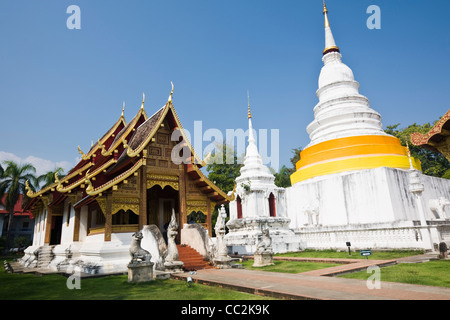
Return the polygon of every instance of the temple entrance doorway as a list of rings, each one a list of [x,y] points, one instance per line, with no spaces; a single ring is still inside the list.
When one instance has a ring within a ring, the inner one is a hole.
[[[149,225],[153,224],[158,226],[167,244],[167,229],[170,222],[173,210],[175,211],[177,221],[179,225],[179,231],[180,229],[180,221],[179,198],[178,191],[169,186],[162,188],[158,184],[147,190],[147,220]],[[179,242],[180,234],[180,230],[176,239],[177,243]]]
[[[50,245],[57,245],[61,243],[63,216],[61,215],[57,216],[52,216],[52,220],[50,238]]]

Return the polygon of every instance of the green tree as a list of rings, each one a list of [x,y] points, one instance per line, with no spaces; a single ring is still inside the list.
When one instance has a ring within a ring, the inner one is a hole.
[[[209,159],[209,163],[206,169],[208,172],[208,179],[211,181],[223,191],[227,193],[233,190],[234,188],[236,178],[240,175],[240,169],[242,165],[239,160],[236,150],[230,146],[224,144],[220,146],[217,146]],[[215,235],[214,225],[215,226],[220,206],[216,206],[211,216],[213,229],[213,237]],[[229,212],[228,202],[225,206],[227,212]],[[228,221],[228,216],[226,221]]]
[[[289,170],[284,164],[277,173],[273,168],[270,168],[271,172],[275,177],[275,181],[274,182],[276,186],[285,188],[291,186],[290,178],[291,172],[290,168]]]
[[[20,194],[26,195],[26,191],[25,184],[27,180],[29,180],[34,183],[36,179],[34,175],[36,171],[35,167],[30,164],[26,164],[20,165],[12,161],[5,161],[3,162],[6,167],[3,171],[2,177],[0,181],[0,200],[6,195],[4,204],[5,208],[9,213],[6,240],[6,249],[8,249],[10,244],[10,229],[13,221],[14,213],[14,207],[19,199]],[[34,191],[34,187],[33,183],[29,185]]]
[[[44,188],[54,183],[55,181],[55,173],[57,173],[59,177],[59,178],[63,177],[64,171],[64,169],[60,167],[59,167],[52,171],[48,171],[48,172],[41,175],[36,178],[36,186],[41,186],[39,187]]]
[[[421,161],[422,171],[424,174],[437,177],[444,177],[448,178],[450,174],[447,170],[450,170],[450,162],[440,153],[435,152],[422,147],[412,145],[410,142],[410,135],[415,132],[426,133],[433,127],[433,124],[427,123],[421,126],[415,123],[403,129],[398,128],[400,124],[391,125],[386,127],[385,132],[398,138],[403,146],[406,146],[406,141],[408,143],[412,157],[419,159]]]
[[[208,172],[208,179],[211,181],[223,191],[226,193],[234,189],[235,180],[239,175],[241,166],[243,165],[239,163],[236,151],[231,147],[224,144],[224,145],[216,147],[214,151],[211,155],[210,159],[212,163],[208,164],[206,168]]]
[[[292,173],[296,172],[296,164],[300,159],[300,152],[302,151],[302,147],[298,147],[291,150],[293,154],[293,155],[290,159],[290,161],[292,166],[289,170],[290,174],[294,174]]]

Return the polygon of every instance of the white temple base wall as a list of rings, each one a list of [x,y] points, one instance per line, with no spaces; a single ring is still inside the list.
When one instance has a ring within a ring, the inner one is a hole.
[[[86,240],[81,247],[79,251],[79,261],[75,262],[74,272],[80,272],[96,274],[102,274],[127,272],[127,265],[131,259],[129,251],[132,239],[132,233],[113,233],[111,236],[111,241],[104,241],[104,236],[103,234],[88,236]]]
[[[84,242],[75,242],[62,244],[54,246],[52,251],[53,257],[48,266],[49,269],[59,272],[70,273],[78,272],[94,274],[128,273],[127,265],[131,259],[129,251],[132,237],[132,233],[124,233],[116,234],[112,233],[111,241],[105,242],[103,234],[94,235],[86,237]],[[20,262],[27,267],[36,267],[37,260],[34,256],[34,252],[40,248],[39,246],[30,246],[25,251],[25,255]]]
[[[262,235],[262,230],[266,228],[270,229],[270,237],[272,241],[272,248],[274,253],[282,253],[300,251],[303,247],[301,244],[301,240],[293,231],[288,228],[289,222],[289,218],[261,217],[256,217],[252,218],[246,218],[231,220],[226,224],[229,229],[229,233],[225,235],[225,240],[230,254],[253,254],[256,250],[259,241]]]
[[[38,252],[40,246],[36,245],[34,245],[27,247],[24,251],[24,255],[19,261],[24,267],[31,268],[35,268],[37,265],[38,260],[37,256]]]
[[[444,227],[430,226],[419,226],[406,222],[401,223],[389,224],[354,225],[326,227],[307,227],[299,229],[296,233],[308,249],[316,249],[321,250],[330,249],[347,250],[346,242],[351,242],[351,250],[372,249],[380,250],[389,249],[436,250],[436,244],[447,239],[441,239],[442,230],[450,235],[450,223]]]
[[[37,254],[42,248],[46,248],[49,253],[49,260],[44,267],[54,271],[70,274],[77,272],[93,274],[114,274],[121,273],[125,274],[129,271],[127,265],[131,262],[130,249],[132,238],[132,232],[125,233],[112,233],[111,237],[111,241],[104,241],[104,234],[97,234],[84,237],[83,241],[59,244],[54,246],[31,246],[26,249],[24,257],[20,260],[21,264],[29,268],[34,268],[39,267]],[[153,264],[154,271],[164,269],[164,260],[162,256],[166,249],[166,244],[163,239],[158,227],[152,226],[144,226],[142,231],[144,237],[141,244],[142,249],[149,251],[152,256],[151,261]]]
[[[286,189],[287,207],[288,215],[291,220],[290,226],[305,244],[306,248],[346,248],[345,242],[349,241],[357,248],[390,249],[407,248],[433,250],[436,244],[445,240],[446,225],[450,226],[450,206],[444,205],[433,211],[433,203],[440,199],[450,199],[450,180],[427,176],[420,174],[420,179],[425,189],[420,197],[424,208],[420,208],[414,196],[409,190],[409,171],[384,167],[379,168],[333,174],[302,181]],[[426,221],[426,226],[420,221]],[[434,226],[441,223],[441,227]]]

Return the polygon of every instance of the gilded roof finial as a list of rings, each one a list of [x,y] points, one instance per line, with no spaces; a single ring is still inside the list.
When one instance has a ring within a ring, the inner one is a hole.
[[[325,48],[323,51],[323,55],[324,55],[330,52],[340,52],[339,48],[336,44],[331,31],[330,24],[328,18],[328,11],[325,2],[325,0],[323,0],[323,12],[325,20]]]
[[[410,153],[409,144],[407,140],[406,143],[407,153],[410,165],[410,169],[414,169],[412,162],[411,151]]]
[[[29,184],[29,180],[26,180],[25,187],[25,188],[27,191],[27,196],[31,198],[33,197],[34,193],[31,188]]]
[[[82,158],[82,160],[87,160],[91,157],[89,157],[85,154],[83,152],[80,147],[79,145],[78,147],[78,151]]]
[[[145,93],[143,93],[143,101],[142,99],[141,109],[144,109],[145,99]]]
[[[249,92],[247,89],[248,101],[248,117],[249,119],[252,118],[250,107]]]
[[[330,27],[330,26],[327,14],[328,12],[325,2],[325,0],[323,0],[323,13],[325,17],[325,27]]]
[[[168,99],[168,102],[172,102],[172,96],[174,92],[174,86],[172,80],[171,83],[172,89]]]
[[[81,149],[79,145],[78,147],[78,151],[80,155],[81,153],[82,157],[85,157],[85,155]]]
[[[124,117],[125,103],[124,101],[123,103],[123,107],[121,115],[121,117]]]

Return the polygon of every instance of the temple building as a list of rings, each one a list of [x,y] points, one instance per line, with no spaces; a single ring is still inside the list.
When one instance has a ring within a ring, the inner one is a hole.
[[[27,207],[33,212],[35,222],[33,245],[27,249],[29,257],[38,251],[39,257],[50,256],[47,262],[34,261],[39,264],[47,263],[51,269],[59,269],[62,263],[67,264],[68,258],[82,272],[108,273],[126,270],[126,266],[130,259],[129,250],[132,234],[147,225],[155,225],[159,227],[161,234],[165,235],[167,226],[174,211],[181,230],[188,221],[188,216],[193,213],[204,218],[203,225],[211,236],[212,231],[211,216],[216,205],[228,202],[231,198],[206,178],[201,169],[205,164],[195,152],[185,134],[172,102],[173,89],[166,104],[149,117],[144,109],[145,94],[141,107],[133,119],[126,123],[123,112],[115,124],[85,153],[78,147],[82,160],[63,178],[55,177],[55,183],[37,192],[28,191],[28,196],[32,198]],[[178,244],[181,239],[178,231]]]
[[[331,31],[327,8],[324,2],[323,12],[325,20],[325,46],[322,59],[324,64],[319,77],[317,94],[319,101],[314,110],[314,119],[306,128],[311,141],[300,154],[300,159],[296,165],[296,172],[291,175],[292,187],[286,189],[287,211],[293,228],[302,240],[303,246],[309,248],[346,248],[346,242],[350,242],[354,248],[410,248],[433,249],[438,242],[450,239],[449,208],[445,207],[450,198],[450,180],[422,175],[420,162],[409,155],[408,148],[401,145],[399,139],[383,132],[380,114],[371,108],[368,99],[359,93],[359,86],[351,69],[342,62],[342,56]]]
[[[426,148],[432,151],[442,153],[449,162],[450,160],[450,110],[448,110],[446,114],[445,113],[426,134],[422,134],[417,132],[411,134],[411,140],[412,144]]]
[[[14,218],[12,224],[10,228],[10,235],[11,239],[22,238],[21,240],[25,240],[30,243],[32,242],[33,232],[34,219],[30,211],[23,209],[23,196],[24,195],[20,194],[18,200],[14,206]],[[7,195],[5,194],[1,200],[0,198],[0,237],[4,236],[6,237],[8,225],[8,218],[4,218],[9,216],[10,212],[6,209],[4,205],[6,202]]]
[[[211,257],[212,213],[216,205],[230,203],[229,233],[224,237],[230,253],[253,253],[264,230],[269,230],[274,252],[296,251],[307,248],[320,249],[346,249],[349,241],[353,249],[418,249],[433,250],[441,241],[450,241],[450,180],[423,175],[420,162],[411,157],[408,146],[402,146],[399,139],[383,132],[380,114],[370,107],[368,98],[359,93],[359,85],[349,67],[342,62],[342,56],[332,34],[327,9],[324,2],[323,11],[325,22],[325,46],[322,57],[323,65],[319,77],[317,94],[319,101],[314,108],[314,119],[306,128],[311,141],[302,152],[291,179],[292,187],[280,188],[275,185],[274,177],[263,163],[255,142],[250,104],[248,108],[249,137],[244,162],[233,193],[225,194],[200,171],[206,164],[196,153],[185,134],[172,102],[173,87],[166,104],[149,117],[144,109],[145,97],[135,117],[129,122],[125,121],[123,111],[116,123],[85,153],[78,147],[82,160],[64,177],[56,176],[53,184],[35,193],[29,187],[27,195],[31,198],[25,209],[30,210],[35,218],[33,244],[25,251],[24,264],[68,272],[76,271],[102,273],[124,272],[130,259],[129,250],[133,232],[152,228],[164,236],[173,213],[178,226],[177,243],[187,244],[190,238],[202,255]],[[418,138],[417,144],[438,149],[448,145],[448,113],[432,132]],[[202,218],[202,226],[189,223],[191,214]],[[160,245],[153,239],[152,247]]]

